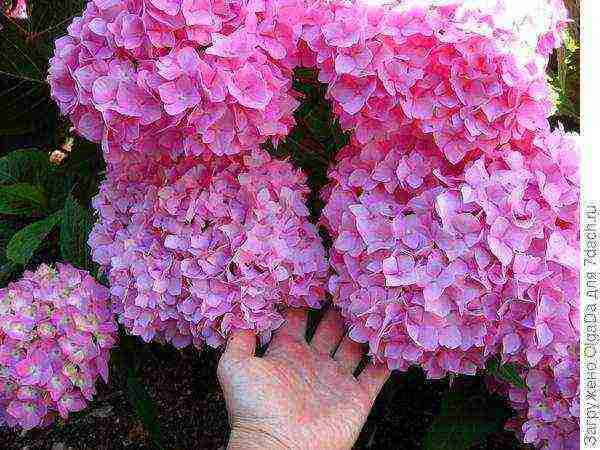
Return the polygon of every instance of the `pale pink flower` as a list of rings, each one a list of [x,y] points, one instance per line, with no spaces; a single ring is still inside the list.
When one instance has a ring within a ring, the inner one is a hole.
[[[83,398],[91,400],[95,392],[94,384],[99,375],[106,381],[109,351],[116,341],[117,327],[108,306],[108,290],[97,283],[89,274],[65,264],[57,264],[55,269],[42,264],[35,272],[25,272],[21,279],[0,290],[1,305],[0,316],[0,365],[0,416],[10,427],[20,427],[26,430],[36,427],[48,426],[59,412],[66,419],[69,412],[83,409],[86,404]]]

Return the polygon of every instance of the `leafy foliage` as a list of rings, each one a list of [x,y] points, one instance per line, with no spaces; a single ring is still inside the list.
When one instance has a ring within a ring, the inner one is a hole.
[[[48,163],[48,154],[37,149],[23,149],[17,150],[0,159],[0,184],[6,184],[15,183],[19,181],[25,181],[35,183],[43,182],[50,174],[51,168]]]
[[[513,364],[501,364],[499,358],[495,357],[488,360],[486,367],[486,371],[489,375],[493,376],[502,381],[508,382],[515,387],[523,389],[527,389],[527,385],[525,381],[519,373],[518,368]]]
[[[36,186],[26,183],[16,183],[8,186],[0,186],[0,214],[9,215],[35,215],[43,210],[48,203],[43,192]]]
[[[92,215],[88,206],[91,198],[97,190],[100,174],[103,168],[101,157],[96,148],[81,144],[77,155],[61,168],[50,165],[48,153],[35,149],[16,150],[0,158],[0,216],[15,217],[11,222],[6,222],[1,236],[6,236],[7,262],[13,267],[27,266],[37,253],[44,249],[50,254],[59,254],[65,260],[80,268],[94,269],[86,242],[93,223]],[[60,233],[56,248],[51,237],[53,230],[60,224]],[[2,272],[0,268],[0,280],[2,280]],[[75,197],[75,191],[80,200]]]
[[[82,208],[73,196],[69,194],[62,211],[60,235],[60,241],[61,255],[63,259],[69,261],[77,267],[88,270],[92,269],[93,264],[87,242],[87,238],[93,226],[93,219],[89,210]]]
[[[48,235],[60,221],[60,215],[56,213],[44,219],[27,226],[20,230],[13,236],[8,244],[6,252],[8,259],[15,264],[24,266],[28,264],[36,250],[43,244],[45,239]]]
[[[144,386],[139,378],[135,376],[130,376],[127,381],[128,389],[128,397],[137,415],[142,421],[144,425],[149,432],[155,445],[158,449],[162,449],[162,435],[154,402],[147,392]]]
[[[49,60],[52,54],[54,39],[66,33],[66,29],[74,16],[81,13],[85,0],[72,0],[59,2],[48,0],[28,0],[28,20],[12,19],[0,13],[0,56],[0,106],[0,135],[16,135],[28,133],[42,133],[51,141],[55,140],[54,132],[59,123],[58,109],[49,96],[49,88],[46,82]]]
[[[506,418],[507,412],[502,403],[493,398],[482,395],[483,394],[470,390],[462,392],[454,390],[449,391],[443,400],[441,412],[435,419],[425,438],[424,445],[425,450],[467,450],[477,443],[482,441],[492,432],[501,430]]]
[[[579,101],[580,91],[580,78],[579,74],[580,56],[580,43],[578,38],[569,30],[566,34],[565,44],[561,48],[557,50],[555,60],[551,65],[548,77],[551,86],[554,92],[555,102],[557,111],[555,119],[565,123],[568,130],[579,131],[580,115],[580,105]]]

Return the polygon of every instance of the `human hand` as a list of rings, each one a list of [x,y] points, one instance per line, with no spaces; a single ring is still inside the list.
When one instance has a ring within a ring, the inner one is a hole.
[[[338,312],[332,309],[325,314],[310,344],[304,339],[307,317],[306,311],[289,310],[284,325],[275,334],[264,357],[255,357],[256,337],[248,332],[239,332],[231,337],[218,365],[218,375],[226,400],[232,430],[228,446],[229,450],[270,449],[350,449],[356,440],[378,394],[389,375],[387,368],[368,365],[356,379],[353,374],[363,354],[362,346],[344,337],[343,322]]]

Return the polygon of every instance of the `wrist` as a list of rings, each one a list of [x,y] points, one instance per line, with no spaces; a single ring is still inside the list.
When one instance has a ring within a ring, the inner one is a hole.
[[[227,450],[288,450],[294,448],[276,437],[262,431],[246,429],[238,427],[234,427],[231,431],[227,448]]]

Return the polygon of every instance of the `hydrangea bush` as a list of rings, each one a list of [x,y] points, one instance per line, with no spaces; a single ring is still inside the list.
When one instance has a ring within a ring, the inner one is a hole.
[[[529,388],[524,408],[547,411],[546,401],[555,414],[529,412],[522,428],[524,439],[549,449],[577,427],[576,396],[563,381],[578,370],[572,362],[578,353],[579,158],[576,137],[549,128],[554,101],[545,75],[549,54],[560,44],[568,19],[561,0],[406,0],[401,2],[324,0],[221,1],[163,0],[92,0],[57,43],[48,78],[53,97],[81,135],[101,145],[108,163],[107,178],[94,204],[100,217],[89,241],[96,261],[107,268],[115,312],[131,334],[180,346],[222,345],[231,329],[252,329],[266,341],[282,321],[278,305],[319,307],[326,283],[349,326],[351,339],[367,344],[374,361],[402,371],[416,363],[433,379],[452,373],[475,374],[492,354],[527,368]],[[298,66],[316,67],[342,127],[354,133],[331,170],[321,221],[333,238],[329,261],[334,273],[328,274],[324,250],[304,204],[309,193],[304,175],[258,149],[269,138],[276,143],[290,131],[297,102],[291,89],[292,70]],[[571,404],[553,403],[555,390]]]
[[[82,410],[95,394],[95,383],[99,377],[107,382],[109,351],[116,341],[117,326],[108,304],[109,294],[107,289],[99,284],[87,273],[66,264],[59,264],[54,268],[42,264],[35,272],[25,272],[22,278],[0,290],[0,425],[5,423],[12,427],[19,426],[26,430],[50,424],[58,415],[66,419],[69,413]]]

